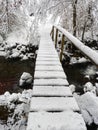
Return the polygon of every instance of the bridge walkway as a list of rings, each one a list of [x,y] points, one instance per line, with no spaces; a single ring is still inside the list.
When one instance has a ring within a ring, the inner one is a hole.
[[[86,127],[83,119],[81,113],[80,115],[80,110],[74,97],[73,96],[69,87],[69,83],[68,83],[66,74],[64,72],[61,64],[59,59],[57,51],[56,51],[53,43],[50,36],[50,28],[48,27],[43,27],[41,30],[40,28],[41,38],[38,53],[36,63],[35,73],[34,77],[33,96],[31,100],[30,106],[30,110],[28,118],[27,130],[86,130]]]

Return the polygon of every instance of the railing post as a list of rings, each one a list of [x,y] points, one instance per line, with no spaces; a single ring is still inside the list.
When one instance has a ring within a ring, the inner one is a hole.
[[[52,39],[54,42],[54,27],[53,25],[52,32]]]
[[[55,41],[55,49],[57,47],[58,35],[58,29],[56,29]]]
[[[53,29],[53,25],[50,33],[50,37],[52,35]]]
[[[63,52],[64,46],[64,39],[65,37],[63,33],[62,35],[61,48],[60,57],[60,61],[62,61]]]

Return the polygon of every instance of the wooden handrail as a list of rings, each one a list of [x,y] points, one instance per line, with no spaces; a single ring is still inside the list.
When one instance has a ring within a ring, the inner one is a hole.
[[[57,25],[53,26],[51,34],[53,38],[55,33],[55,40],[56,38],[55,43],[56,46],[57,44],[57,36],[58,34],[54,32],[56,31],[55,30],[62,33],[62,36],[64,36],[69,40],[70,40],[75,47],[81,51],[83,55],[87,57],[89,59],[98,67],[98,53],[96,51],[85,45],[83,44],[85,43],[83,43],[78,39],[75,37],[65,29],[59,26],[55,26]],[[60,60],[62,60],[62,54],[63,56],[62,49],[63,45],[60,46],[62,46],[61,49]],[[64,44],[64,42],[65,41],[61,41],[62,44]],[[61,39],[63,40],[63,38]]]

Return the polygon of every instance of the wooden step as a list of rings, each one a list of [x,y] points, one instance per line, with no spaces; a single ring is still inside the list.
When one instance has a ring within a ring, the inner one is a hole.
[[[59,86],[57,87],[62,86],[68,86],[69,84],[67,80],[66,79],[62,79],[59,78],[55,79],[35,79],[34,82],[34,86]]]
[[[45,86],[37,86],[33,88],[33,96],[40,96],[38,97],[43,96],[43,97],[47,96],[48,98],[48,96],[57,97],[72,97],[72,94],[70,88],[68,87],[63,86],[59,87]]]
[[[75,99],[72,97],[33,97],[31,98],[30,111],[49,111],[53,112],[58,111],[71,111],[69,110],[76,111],[80,111],[80,110],[77,104]]]
[[[51,72],[58,71],[63,71],[63,68],[61,66],[57,65],[53,66],[54,65],[50,66],[52,65],[45,66],[47,65],[37,65],[36,67],[36,71],[53,71]]]
[[[35,113],[30,112],[28,118],[27,130],[86,130],[86,128],[85,124],[83,120],[83,118],[81,114],[70,111],[66,111],[64,112],[56,113],[40,112],[33,112]]]
[[[60,78],[64,79],[68,78],[67,77],[63,71],[53,71],[55,72],[51,71],[35,71],[35,80],[37,78],[42,79],[42,78],[46,79],[50,78],[48,79],[54,79],[52,78],[56,79]]]
[[[48,65],[46,66],[51,65],[60,65],[61,67],[61,63],[58,61],[50,61],[52,62],[48,61],[36,61],[36,65]]]

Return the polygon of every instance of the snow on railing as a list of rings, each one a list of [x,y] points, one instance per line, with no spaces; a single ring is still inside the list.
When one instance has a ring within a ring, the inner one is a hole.
[[[62,43],[61,47],[60,60],[62,60],[63,51],[64,43],[64,37],[65,37],[71,41],[74,46],[78,49],[87,57],[89,58],[87,59],[90,59],[97,67],[98,65],[98,53],[96,51],[85,45],[83,44],[85,43],[83,43],[75,37],[65,29],[59,26],[55,26],[57,25],[53,26],[51,33],[52,37],[52,40],[55,41],[55,46],[57,46],[57,44],[58,32],[61,32],[62,34],[62,38],[61,45]],[[56,32],[54,32],[54,29],[56,29]],[[55,34],[55,38],[54,36]]]

